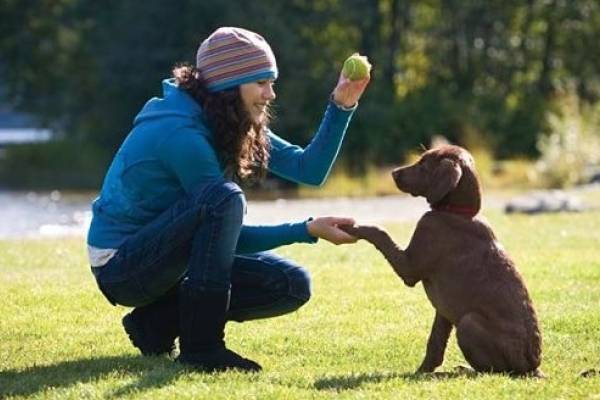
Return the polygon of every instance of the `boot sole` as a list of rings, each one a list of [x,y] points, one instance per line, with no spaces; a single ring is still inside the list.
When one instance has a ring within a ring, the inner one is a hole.
[[[248,362],[252,362],[254,365],[243,366],[239,365],[216,365],[214,360],[208,360],[204,362],[197,359],[188,359],[184,356],[180,355],[174,360],[185,367],[196,371],[209,373],[218,372],[224,372],[229,370],[247,373],[256,373],[262,371],[262,367],[258,363],[245,359]]]

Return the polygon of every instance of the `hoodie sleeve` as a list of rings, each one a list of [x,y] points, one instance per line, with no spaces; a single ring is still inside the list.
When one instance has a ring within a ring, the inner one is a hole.
[[[168,169],[174,173],[181,183],[185,191],[189,193],[196,187],[214,180],[223,178],[223,174],[216,153],[206,137],[196,130],[189,128],[182,128],[169,135],[160,145],[159,158],[164,162]]]
[[[275,225],[244,225],[240,233],[236,250],[236,254],[243,254],[254,253],[273,249],[285,245],[296,243],[316,243],[319,239],[308,234],[307,224],[308,220],[305,221],[279,224]]]
[[[330,101],[318,130],[309,144],[304,149],[290,143],[273,133],[269,132],[271,147],[269,170],[280,177],[296,182],[311,185],[322,185],[326,179],[337,156],[351,118],[356,107],[349,110],[342,109]]]

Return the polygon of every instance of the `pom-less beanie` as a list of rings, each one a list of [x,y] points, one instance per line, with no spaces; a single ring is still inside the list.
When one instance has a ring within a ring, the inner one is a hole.
[[[210,92],[214,92],[231,88],[242,84],[264,79],[277,79],[278,71],[274,55],[269,45],[263,37],[253,32],[241,28],[231,27],[223,27],[218,29],[202,42],[197,52],[196,63],[201,78]]]

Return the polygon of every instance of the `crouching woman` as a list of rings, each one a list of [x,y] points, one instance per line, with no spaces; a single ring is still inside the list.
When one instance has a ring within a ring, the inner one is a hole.
[[[172,78],[163,81],[163,97],[150,99],[135,118],[132,129],[117,152],[107,173],[99,196],[93,203],[93,217],[87,240],[92,271],[103,294],[114,304],[135,307],[121,321],[133,345],[147,356],[173,351],[175,338],[179,337],[180,351],[178,361],[206,372],[234,368],[246,371],[260,371],[260,365],[228,349],[224,341],[224,328],[227,320],[244,321],[281,315],[294,311],[309,300],[311,292],[308,271],[293,262],[267,251],[280,246],[299,242],[312,243],[321,238],[336,244],[355,242],[355,238],[338,229],[337,225],[354,223],[348,218],[326,217],[273,225],[244,225],[243,220],[246,205],[243,192],[238,183],[263,177],[268,170],[285,179],[306,184],[319,184],[324,181],[337,155],[351,117],[369,80],[350,81],[342,76],[334,90],[320,125],[309,145],[303,148],[291,144],[269,130],[269,107],[275,96],[273,85],[278,73],[275,58],[267,42],[258,34],[239,28],[220,28],[203,41],[198,50],[195,66],[177,66]]]

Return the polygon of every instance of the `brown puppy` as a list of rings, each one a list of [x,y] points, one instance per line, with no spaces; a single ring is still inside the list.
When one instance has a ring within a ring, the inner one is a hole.
[[[416,164],[395,169],[391,174],[398,188],[415,196],[424,196],[433,209],[422,216],[406,250],[401,250],[383,229],[371,226],[343,227],[348,233],[371,242],[382,253],[405,284],[411,287],[422,281],[427,295],[436,311],[425,357],[417,372],[431,372],[442,363],[445,350],[452,327],[456,327],[457,342],[466,359],[475,370],[485,372],[503,372],[518,375],[541,375],[538,369],[541,359],[541,336],[535,311],[522,278],[486,222],[476,217],[481,205],[480,187],[471,155],[461,147],[448,145],[425,152]]]

